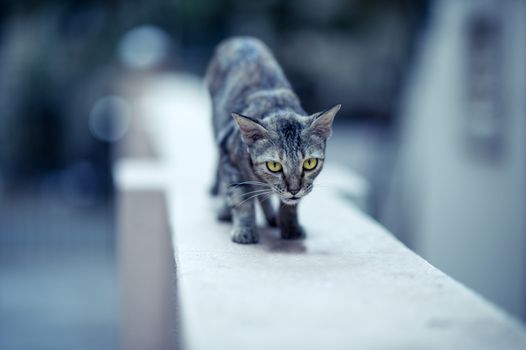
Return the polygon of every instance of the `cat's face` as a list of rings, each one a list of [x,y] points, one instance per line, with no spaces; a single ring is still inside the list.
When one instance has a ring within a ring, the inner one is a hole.
[[[312,190],[314,181],[322,169],[324,161],[326,140],[330,135],[334,117],[340,108],[340,104],[326,111],[307,117],[289,112],[258,120],[236,114],[232,114],[239,127],[242,138],[246,145],[252,161],[253,170],[257,177],[271,186],[272,190],[277,193],[281,200],[287,204],[296,204],[304,196]]]

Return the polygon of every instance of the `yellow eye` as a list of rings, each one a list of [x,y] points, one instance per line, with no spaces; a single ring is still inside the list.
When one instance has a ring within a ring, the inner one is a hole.
[[[303,164],[304,169],[308,170],[312,170],[317,167],[318,162],[316,158],[311,158],[306,160],[305,160]]]
[[[280,172],[282,169],[281,163],[273,161],[268,161],[266,164],[268,169],[272,172]]]

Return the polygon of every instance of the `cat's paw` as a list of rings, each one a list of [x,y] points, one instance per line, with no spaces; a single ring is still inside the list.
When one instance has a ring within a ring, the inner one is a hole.
[[[234,227],[231,237],[232,237],[232,241],[241,244],[254,244],[258,242],[258,235],[255,228],[253,227]]]
[[[281,227],[281,238],[289,240],[300,239],[304,238],[306,236],[305,231],[300,225],[293,225],[295,226]]]

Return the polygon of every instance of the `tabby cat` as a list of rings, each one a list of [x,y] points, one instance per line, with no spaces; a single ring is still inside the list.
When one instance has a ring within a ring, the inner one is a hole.
[[[285,75],[268,48],[258,39],[247,37],[227,39],[218,46],[207,70],[206,82],[212,101],[213,127],[219,153],[219,160],[213,193],[223,195],[224,205],[217,216],[220,220],[233,221],[232,241],[246,244],[259,242],[255,222],[255,201],[259,201],[268,223],[272,226],[279,226],[282,239],[296,239],[304,236],[304,231],[298,222],[297,209],[299,201],[313,189],[313,182],[323,168],[326,141],[331,134],[333,120],[341,106],[337,105],[325,111],[310,115],[306,114]],[[269,199],[275,194],[281,199],[277,215]]]

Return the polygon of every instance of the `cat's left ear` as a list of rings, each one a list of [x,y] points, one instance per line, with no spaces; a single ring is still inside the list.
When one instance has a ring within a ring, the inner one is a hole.
[[[322,112],[318,113],[313,116],[314,119],[308,129],[309,131],[319,135],[325,138],[330,138],[332,131],[332,126],[334,118],[341,107],[341,104],[338,104]]]
[[[239,128],[241,135],[242,139],[248,147],[250,146],[258,140],[261,139],[266,138],[268,135],[267,129],[261,125],[258,121],[249,117],[236,113],[231,113]]]

